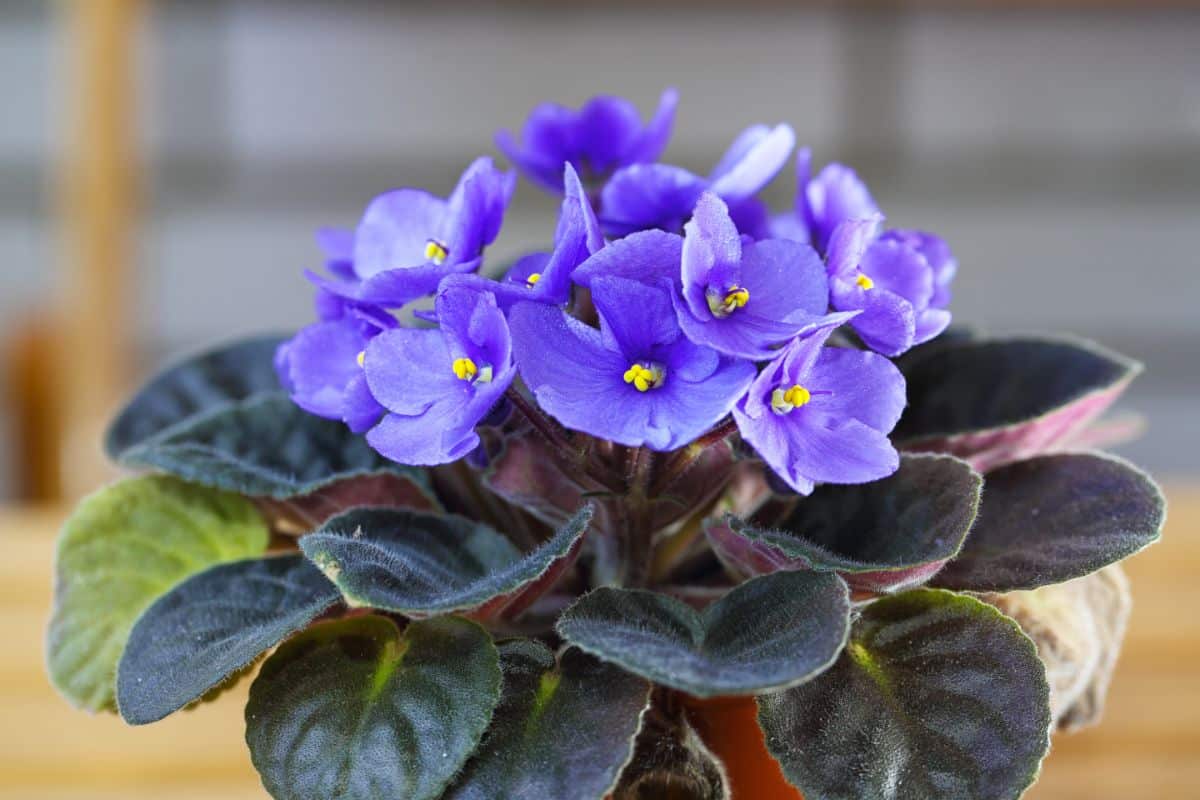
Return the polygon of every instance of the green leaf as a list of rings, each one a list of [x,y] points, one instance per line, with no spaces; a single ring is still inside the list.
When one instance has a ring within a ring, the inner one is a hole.
[[[192,417],[122,452],[121,459],[124,464],[169,472],[196,483],[246,494],[280,499],[309,494],[327,486],[352,478],[387,472],[401,474],[424,487],[424,472],[388,461],[373,450],[362,437],[354,434],[342,423],[313,416],[296,406],[285,393],[266,393]]]
[[[501,696],[501,673],[497,651],[488,634],[477,624],[455,616],[411,623],[402,633],[387,617],[365,616],[316,625],[285,643],[264,664],[252,686],[246,712],[246,738],[253,762],[266,788],[276,800],[430,800],[439,797],[477,745]]]
[[[1165,501],[1158,487],[1143,472],[1115,457],[1098,454],[1060,454],[1016,463],[987,473],[980,515],[961,553],[936,578],[934,582],[947,588],[975,591],[1005,591],[1031,589],[1087,575],[1135,553],[1158,540],[1165,517]]]
[[[168,476],[147,476],[119,482],[85,498],[65,524],[58,542],[54,609],[47,636],[48,666],[53,684],[73,703],[90,711],[114,709],[115,669],[135,620],[153,601],[181,580],[219,563],[263,554],[269,539],[265,523],[249,501],[231,494],[193,486]]]
[[[669,596],[643,590],[599,588],[584,596],[562,614],[556,626],[561,636],[584,650],[653,681],[701,697],[758,693],[804,682],[828,667],[844,645],[849,627],[849,598],[846,584],[834,574],[813,572],[778,572],[740,584],[701,613]]]
[[[300,539],[301,550],[333,580],[351,605],[378,608],[415,618],[466,610],[483,619],[502,614],[514,616],[563,573],[577,555],[593,511],[586,505],[548,540],[529,553],[523,555],[508,539],[485,525],[461,517],[396,509],[361,509],[338,516],[320,530]]]
[[[1070,339],[1027,338],[1021,339],[949,342],[908,356],[899,362],[907,380],[908,406],[893,435],[905,449],[951,453],[964,458],[981,472],[1067,445],[1085,427],[1108,408],[1141,370],[1140,364],[1089,342]]]
[[[798,503],[777,530],[762,529],[731,516],[726,524],[710,526],[707,532],[713,547],[725,563],[743,575],[763,574],[782,569],[812,569],[835,570],[857,591],[892,592],[925,582],[959,552],[975,518],[983,479],[964,462],[946,455],[904,455],[898,471],[887,478],[862,485],[824,485]]]
[[[154,378],[132,398],[108,429],[105,441],[105,449],[113,459],[120,460],[128,450],[183,423],[213,410],[227,406],[262,392],[281,391],[273,363],[275,351],[284,338],[272,336],[239,341],[189,358],[169,368]]]
[[[812,800],[887,798],[894,800],[1014,800],[1034,781],[1049,744],[1050,715],[1045,671],[1033,645],[1013,621],[979,600],[945,591],[922,589],[882,599],[868,606],[855,625],[845,650],[833,667],[811,682],[758,699],[759,717],[770,752],[779,761],[788,780]]]
[[[340,592],[300,554],[223,563],[187,579],[152,604],[134,625],[117,672],[117,703],[122,716],[133,725],[154,722],[195,701],[321,614],[340,600]]]
[[[517,640],[501,644],[500,651],[504,674],[504,693],[490,728],[476,753],[445,797],[449,800],[491,800],[495,798],[552,798],[556,800],[598,800],[610,792],[632,754],[641,716],[649,703],[650,684],[616,667],[598,660],[574,648],[567,648],[559,663],[545,645],[529,640]]]

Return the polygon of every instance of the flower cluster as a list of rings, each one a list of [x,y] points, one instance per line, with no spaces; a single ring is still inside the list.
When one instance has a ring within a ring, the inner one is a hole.
[[[672,452],[705,436],[737,433],[792,490],[808,494],[816,483],[863,483],[892,474],[900,461],[889,437],[905,405],[905,381],[890,359],[944,331],[955,262],[943,239],[922,231],[883,228],[883,215],[865,184],[848,167],[831,163],[812,176],[810,150],[797,153],[795,208],[775,215],[757,195],[791,160],[796,136],[788,124],[752,126],[740,134],[706,177],[657,161],[671,133],[677,95],[668,90],[647,124],[627,100],[598,96],[576,111],[548,103],[532,111],[520,139],[502,131],[496,144],[532,183],[563,198],[551,249],[519,257],[501,277],[489,278],[484,251],[498,236],[517,178],[483,157],[470,164],[447,199],[406,187],[372,199],[355,231],[321,231],[327,275],[311,274],[319,319],[280,347],[276,360],[279,376],[297,404],[312,414],[343,421],[389,459],[414,466],[455,462],[481,446],[477,428],[504,417],[513,399],[524,414],[547,415],[567,430],[619,445]]]

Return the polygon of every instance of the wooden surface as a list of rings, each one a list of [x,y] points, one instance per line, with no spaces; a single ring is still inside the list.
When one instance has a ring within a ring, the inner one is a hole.
[[[42,639],[49,606],[53,538],[61,512],[0,511],[0,538],[5,556],[0,562],[0,623],[5,645],[0,651],[0,794],[4,800],[159,800],[265,800],[244,748],[242,715],[246,682],[215,703],[147,727],[130,728],[111,715],[92,716],[72,710],[49,686],[43,672]],[[1039,785],[1026,796],[1035,800],[1128,800],[1132,798],[1187,800],[1200,796],[1200,626],[1200,489],[1178,486],[1167,491],[1172,504],[1164,541],[1127,562],[1135,597],[1135,608],[1125,651],[1115,677],[1106,719],[1099,728],[1056,739]]]

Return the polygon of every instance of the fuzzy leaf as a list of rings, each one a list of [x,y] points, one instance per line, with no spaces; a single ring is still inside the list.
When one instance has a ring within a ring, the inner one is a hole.
[[[744,576],[789,569],[831,569],[837,571],[853,589],[871,592],[892,592],[924,583],[958,553],[977,513],[982,479],[964,461],[942,455],[905,455],[897,472],[887,478],[863,485],[824,485],[799,502],[777,530],[765,530],[735,518],[708,528],[707,533],[716,553],[726,564]]]
[[[504,678],[504,692],[491,726],[476,753],[445,797],[449,800],[491,800],[495,798],[553,798],[557,800],[598,800],[610,791],[632,755],[642,713],[649,703],[650,683],[573,648],[566,649],[559,662],[545,646],[532,640],[514,640],[500,646]]]
[[[110,426],[106,434],[105,449],[114,460],[122,460],[127,451],[181,423],[263,392],[276,392],[281,390],[273,364],[274,354],[283,337],[273,336],[239,341],[192,357],[170,367],[154,378],[134,396]]]
[[[477,745],[500,697],[501,675],[497,651],[488,634],[475,623],[454,616],[412,623],[401,633],[391,621],[381,616],[366,616],[320,624],[286,642],[264,664],[252,686],[246,712],[246,738],[253,762],[266,788],[276,800],[397,800],[430,800],[439,797]]]
[[[1031,589],[1087,575],[1137,552],[1159,539],[1165,516],[1165,501],[1158,487],[1143,472],[1115,457],[1097,454],[1065,454],[1039,457],[988,472],[980,515],[961,553],[934,580],[941,587],[973,591],[1004,591]]]
[[[1118,397],[1142,368],[1138,363],[1091,343],[1065,339],[1015,339],[951,342],[912,355],[899,362],[906,377],[909,404],[894,433],[902,448],[914,451],[945,452],[962,457],[982,472],[1004,464],[1063,448],[1083,428],[1101,415]]]
[[[117,699],[120,712],[128,723],[141,724],[157,721],[201,697],[334,605],[341,595],[316,567],[297,554],[225,563],[190,577],[154,602],[134,625],[117,672]]]
[[[351,605],[370,607],[418,617],[454,612],[473,612],[479,619],[499,615],[514,616],[555,580],[574,561],[591,518],[591,506],[583,507],[548,540],[531,552],[523,555],[508,539],[485,525],[461,517],[391,509],[364,509],[341,515],[316,532],[300,539],[302,551],[333,580]]]
[[[73,703],[90,711],[114,709],[115,671],[135,620],[157,598],[180,581],[219,563],[262,555],[268,543],[267,526],[249,501],[231,494],[194,486],[167,476],[146,476],[116,483],[84,499],[63,527],[57,550],[54,611],[47,634],[48,666],[53,684]]]
[[[557,630],[566,640],[593,654],[658,683],[701,697],[758,693],[800,683],[827,668],[845,643],[849,622],[849,603],[847,585],[832,573],[780,572],[746,581],[701,612],[672,597],[644,590],[599,588],[581,598],[558,618]]]
[[[1015,800],[1034,781],[1049,744],[1050,715],[1045,671],[1033,645],[1013,621],[982,601],[945,591],[922,589],[882,599],[868,606],[855,625],[845,650],[834,666],[810,683],[759,698],[759,717],[770,752],[779,761],[788,780],[810,799],[890,798],[896,800]]]
[[[382,473],[400,474],[424,488],[424,472],[387,461],[342,423],[313,416],[296,406],[285,393],[266,393],[193,417],[123,452],[120,458],[124,464],[170,472],[193,482],[244,494],[282,499],[307,494],[348,479]]]

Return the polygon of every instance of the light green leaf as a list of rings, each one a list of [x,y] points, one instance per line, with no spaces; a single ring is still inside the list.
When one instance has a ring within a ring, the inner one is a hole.
[[[73,703],[90,711],[114,709],[115,670],[134,622],[152,602],[182,580],[216,564],[262,555],[268,543],[268,529],[251,502],[235,495],[191,485],[168,476],[147,476],[116,483],[86,498],[64,525],[58,544],[54,609],[47,636],[48,666],[53,684]]]

